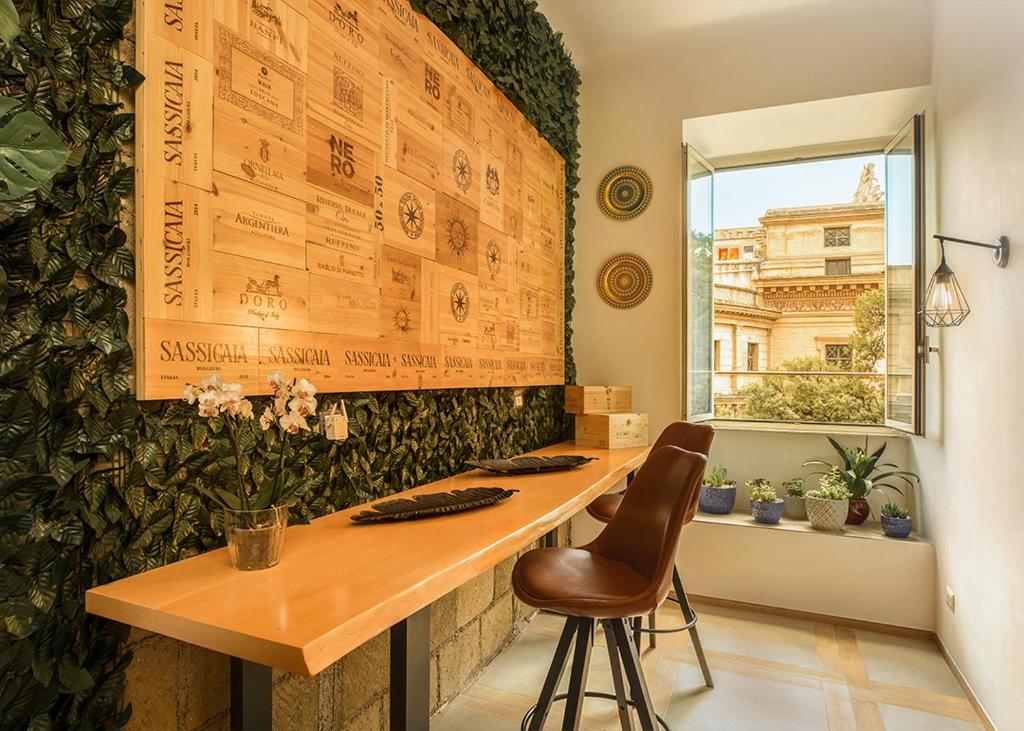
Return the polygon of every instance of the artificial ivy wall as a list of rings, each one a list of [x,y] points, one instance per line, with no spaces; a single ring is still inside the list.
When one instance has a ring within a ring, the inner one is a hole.
[[[129,234],[134,171],[125,161],[135,130],[129,99],[141,77],[118,57],[133,13],[132,0],[16,0],[23,32],[0,53],[0,94],[16,98],[45,119],[74,149],[67,167],[45,188],[0,209],[0,622],[0,729],[121,728],[131,712],[123,703],[126,628],[84,615],[86,588],[213,548],[222,542],[215,513],[195,487],[216,469],[199,453],[211,427],[178,402],[137,403],[130,390],[134,366],[126,308],[135,271]],[[515,408],[511,389],[491,389],[347,394],[353,436],[343,444],[312,440],[303,449],[308,472],[321,478],[295,509],[295,519],[315,517],[364,500],[452,474],[470,456],[505,456],[558,441],[565,435],[561,387],[526,388],[524,408]],[[421,0],[413,2],[461,46],[566,159],[566,339],[566,377],[574,379],[571,348],[573,202],[577,180],[577,72],[545,18],[526,0]]]

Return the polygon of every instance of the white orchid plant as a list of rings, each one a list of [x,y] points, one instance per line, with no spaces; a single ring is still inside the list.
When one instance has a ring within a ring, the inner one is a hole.
[[[281,370],[268,377],[272,395],[271,404],[264,409],[258,421],[260,430],[267,433],[261,442],[276,452],[276,458],[254,460],[253,456],[259,452],[253,404],[243,395],[241,384],[225,383],[217,373],[204,380],[200,385],[189,384],[184,390],[184,401],[197,407],[199,416],[212,420],[214,433],[223,429],[229,439],[222,450],[216,444],[210,444],[211,466],[218,463],[221,469],[203,470],[208,474],[229,476],[221,485],[211,488],[201,484],[198,488],[223,507],[232,510],[260,510],[292,504],[321,479],[302,475],[303,466],[288,458],[295,453],[293,442],[301,439],[301,434],[311,432],[309,419],[315,416],[317,408],[316,387],[306,379],[287,380]]]

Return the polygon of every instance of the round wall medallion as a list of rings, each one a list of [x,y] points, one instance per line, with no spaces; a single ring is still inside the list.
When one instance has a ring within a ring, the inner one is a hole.
[[[653,285],[653,275],[649,264],[641,257],[631,254],[621,254],[611,258],[603,265],[598,276],[598,292],[603,301],[610,306],[620,309],[630,309],[642,303],[648,296]]]
[[[648,174],[638,167],[628,165],[614,168],[602,180],[598,189],[598,203],[601,210],[606,216],[615,220],[629,220],[638,216],[646,210],[653,195],[653,184]]]

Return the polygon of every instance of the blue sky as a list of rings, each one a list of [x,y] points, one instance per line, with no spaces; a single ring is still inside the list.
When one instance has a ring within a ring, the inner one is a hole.
[[[884,160],[882,155],[868,155],[855,157],[719,172],[714,175],[714,228],[757,226],[759,217],[769,208],[805,206],[851,202],[858,184],[861,171],[865,163],[874,162],[876,176],[884,192],[885,184]]]

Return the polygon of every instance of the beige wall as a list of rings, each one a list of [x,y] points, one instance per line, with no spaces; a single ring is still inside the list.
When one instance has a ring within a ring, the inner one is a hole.
[[[930,13],[928,3],[913,1],[895,3],[867,1],[855,3],[823,3],[765,12],[752,23],[749,18],[707,24],[684,31],[670,45],[636,48],[631,61],[602,66],[594,49],[588,49],[589,67],[584,69],[581,99],[581,180],[577,214],[575,347],[580,383],[633,385],[636,409],[649,413],[654,432],[680,415],[681,364],[680,359],[681,123],[683,118],[927,84],[929,76]],[[654,271],[654,287],[646,303],[632,310],[616,311],[600,302],[594,284],[600,265],[611,255],[629,251],[645,256]],[[595,192],[599,179],[613,166],[626,163],[638,164],[651,174],[656,191],[648,211],[625,224],[608,220],[597,209]],[[771,36],[773,52],[766,53],[764,39]],[[559,3],[547,0],[544,9]]]
[[[938,2],[935,13],[933,86],[936,99],[935,140],[938,231],[986,241],[1005,233],[1016,247],[1006,270],[996,270],[986,252],[960,247],[948,249],[948,256],[973,309],[963,326],[941,333],[940,353],[933,361],[929,394],[930,414],[927,439],[915,439],[910,448],[927,486],[924,496],[928,525],[938,553],[938,634],[1000,730],[1024,729],[1024,536],[1015,481],[1022,463],[1021,441],[1024,436],[1024,379],[1020,378],[1024,342],[1024,255],[1024,65],[1019,50],[1024,11],[1022,2]],[[942,600],[945,585],[956,593],[956,613],[949,611]]]

